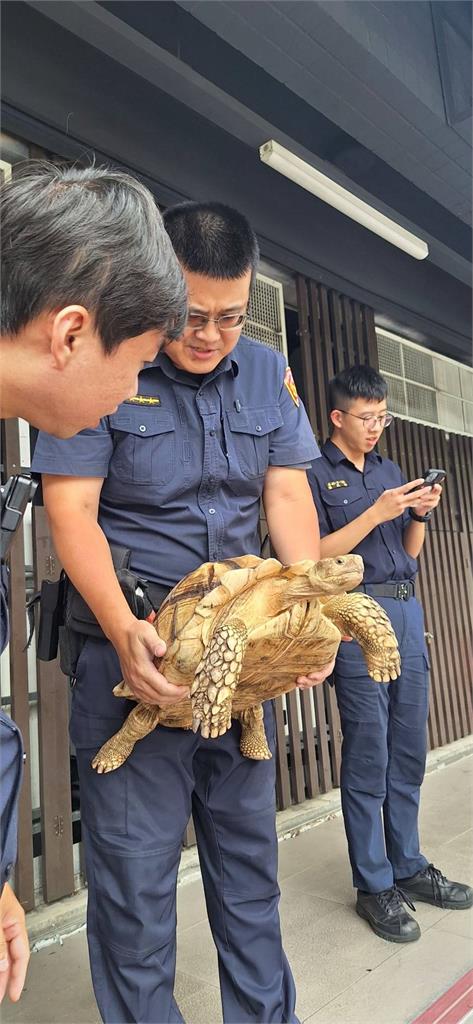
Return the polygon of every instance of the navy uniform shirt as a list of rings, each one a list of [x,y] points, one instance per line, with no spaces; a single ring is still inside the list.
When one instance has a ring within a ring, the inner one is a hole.
[[[0,890],[11,875],[16,857],[17,835],[17,805],[22,776],[23,764],[23,747],[20,733],[17,726],[4,712],[0,711],[0,826],[1,830],[0,859]]]
[[[373,451],[365,455],[364,471],[360,471],[330,439],[323,445],[321,458],[317,459],[307,474],[318,513],[321,537],[339,530],[358,517],[372,505],[385,490],[401,486],[406,480],[396,464]],[[411,521],[407,509],[404,514],[373,529],[352,551],[363,558],[365,568],[364,583],[381,583],[393,580],[414,580],[417,569],[417,561],[409,556],[403,547],[403,531]]]
[[[139,374],[139,396],[122,404],[114,415],[104,418],[97,429],[86,430],[72,439],[59,440],[40,433],[34,454],[33,470],[47,474],[105,478],[100,500],[99,522],[109,542],[132,549],[130,568],[155,583],[172,586],[201,563],[244,554],[259,554],[259,503],[268,466],[305,467],[320,454],[304,407],[285,385],[286,362],[282,356],[264,345],[242,337],[230,356],[225,357],[212,373],[201,377],[178,369],[163,352]]]

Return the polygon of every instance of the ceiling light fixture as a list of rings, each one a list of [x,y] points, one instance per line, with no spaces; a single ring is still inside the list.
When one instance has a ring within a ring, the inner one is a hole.
[[[268,140],[259,150],[261,160],[302,187],[347,216],[404,251],[415,259],[422,260],[428,256],[429,250],[426,242],[401,226],[368,204],[327,176],[273,140]]]

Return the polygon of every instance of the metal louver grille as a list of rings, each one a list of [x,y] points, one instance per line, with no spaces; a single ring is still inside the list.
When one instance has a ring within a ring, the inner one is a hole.
[[[434,391],[429,389],[420,387],[407,381],[406,388],[408,412],[413,418],[434,424],[438,424],[438,417],[436,395]]]
[[[400,377],[403,377],[403,367],[402,360],[401,345],[398,341],[378,335],[378,353],[380,373],[393,374]]]
[[[284,354],[287,359],[287,346],[284,305],[283,287],[281,283],[258,273],[252,290],[244,332],[246,336],[269,346]]]
[[[465,428],[462,404],[458,398],[439,392],[437,394],[437,404],[439,421],[445,429],[449,429],[455,432],[463,432]]]
[[[435,386],[433,362],[432,354],[428,353],[423,353],[417,349],[411,349],[406,346],[403,351],[404,369],[404,376],[409,380],[431,387]]]
[[[388,406],[391,413],[399,415],[407,416],[407,402],[404,381],[385,373],[385,376],[388,383]]]
[[[448,358],[429,351],[379,328],[377,332],[378,354],[380,372],[385,375],[388,385],[388,407],[395,415],[453,432],[473,434],[473,370]]]

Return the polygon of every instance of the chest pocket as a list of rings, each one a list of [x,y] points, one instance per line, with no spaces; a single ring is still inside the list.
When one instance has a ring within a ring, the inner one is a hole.
[[[283,425],[283,419],[279,407],[275,406],[254,409],[242,408],[239,413],[234,410],[226,411],[226,419],[229,430],[226,431],[230,465],[229,480],[236,478],[240,475],[248,479],[256,479],[265,474],[268,466],[270,437],[272,431]]]
[[[323,492],[323,500],[326,510],[328,518],[334,531],[339,529],[351,522],[364,512],[371,504],[370,498],[364,489],[357,487],[342,487],[329,491],[325,488]]]
[[[114,437],[114,452],[111,464],[111,470],[119,480],[136,485],[152,484],[159,487],[168,483],[172,478],[176,470],[177,455],[176,450],[176,433],[174,416],[169,412],[129,409],[124,408],[109,418]]]

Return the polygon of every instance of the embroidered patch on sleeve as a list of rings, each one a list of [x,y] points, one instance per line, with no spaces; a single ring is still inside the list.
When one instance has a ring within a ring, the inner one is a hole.
[[[293,376],[290,367],[286,368],[284,380],[284,385],[288,391],[295,405],[299,408],[300,400],[297,391]]]

